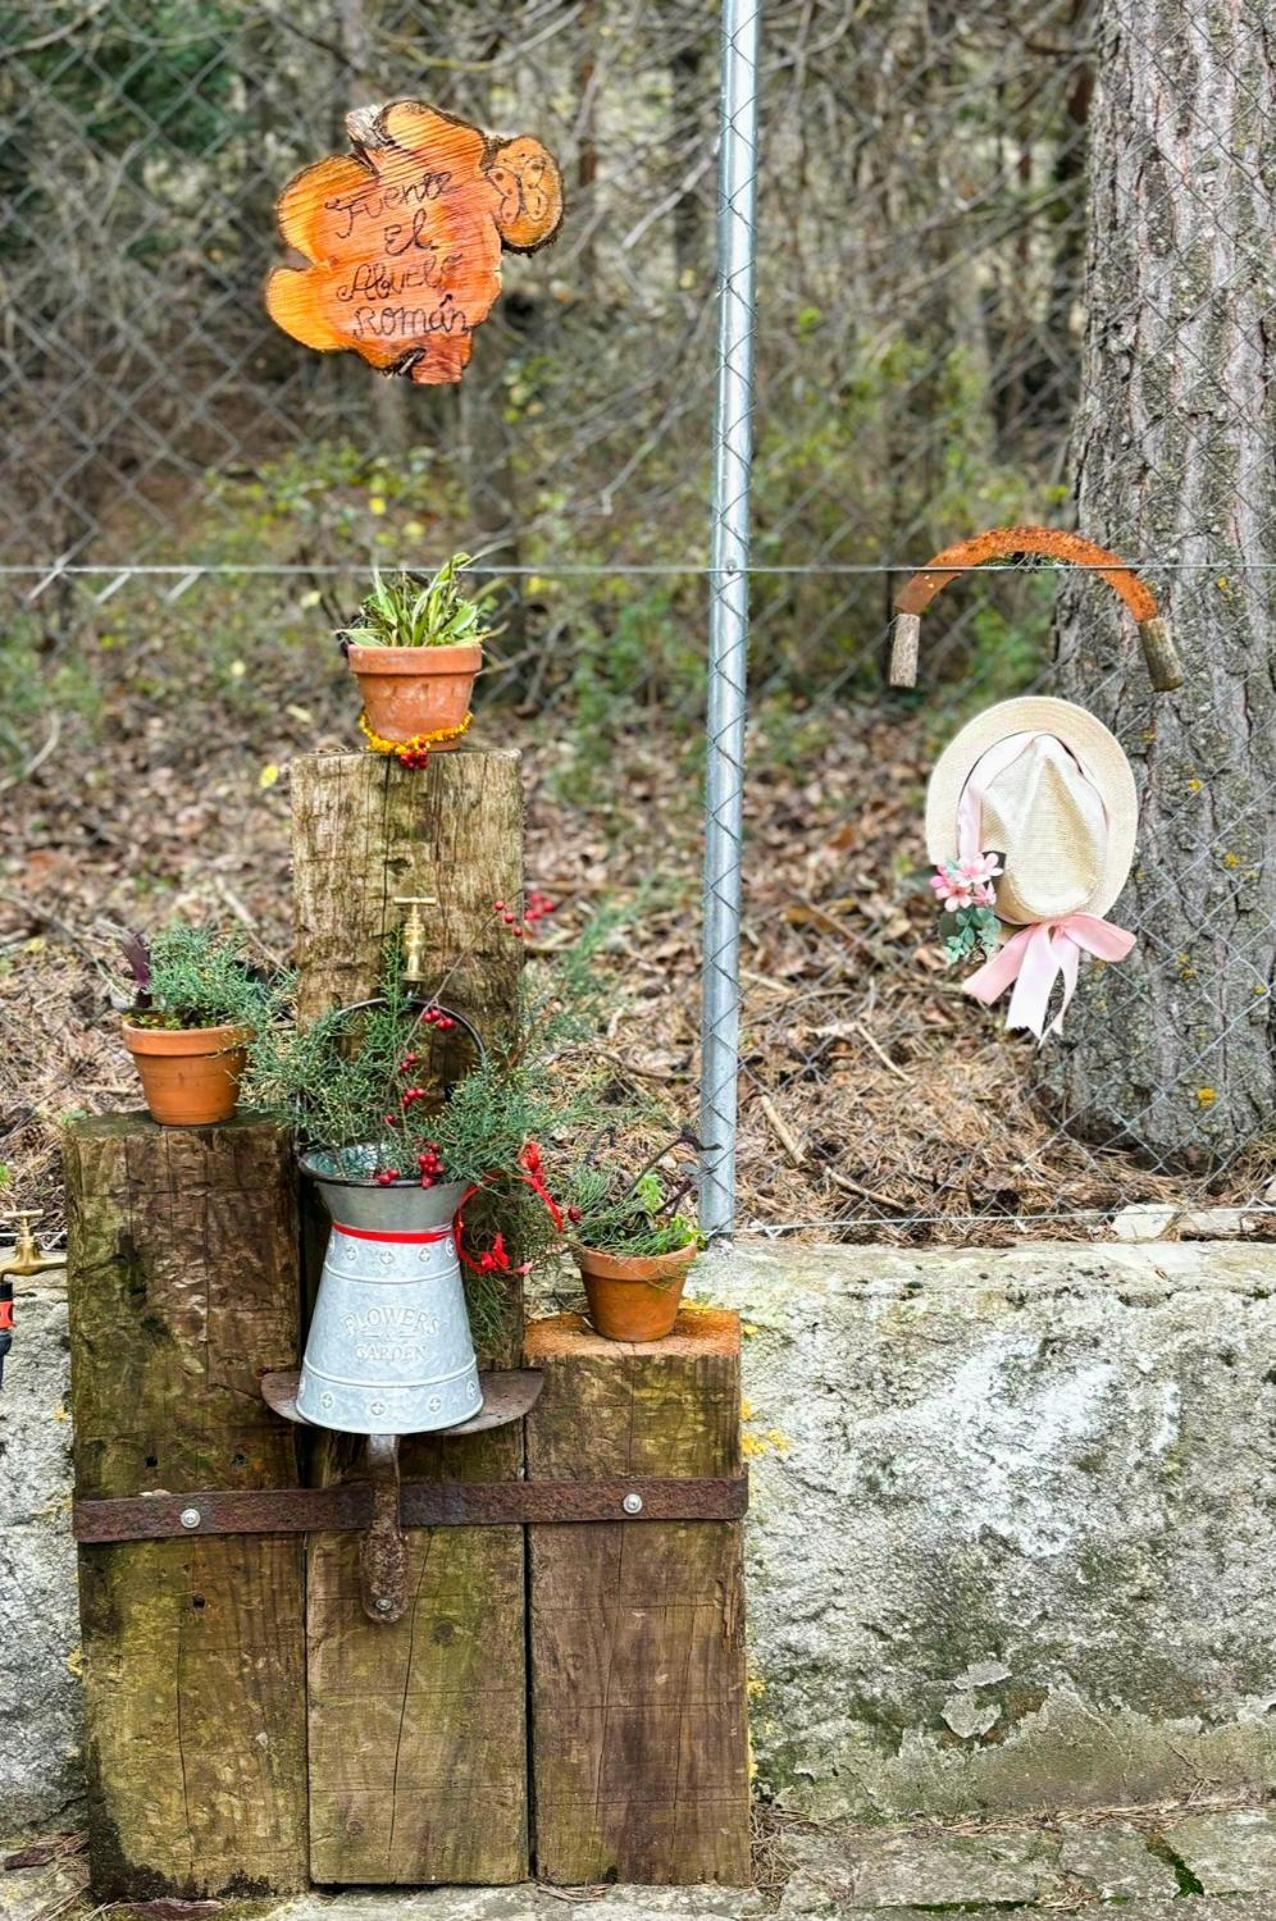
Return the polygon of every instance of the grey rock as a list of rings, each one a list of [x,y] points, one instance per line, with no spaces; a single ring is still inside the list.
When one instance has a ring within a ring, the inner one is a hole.
[[[1002,1661],[990,1659],[974,1663],[956,1677],[955,1685],[960,1689],[971,1689],[987,1687],[1011,1678],[1011,1671]]]
[[[955,1694],[944,1702],[941,1712],[944,1720],[952,1731],[965,1740],[980,1736],[991,1730],[1000,1717],[1000,1709],[995,1701],[981,1700],[971,1692],[964,1691]]]
[[[1276,1892],[1276,1816],[1263,1810],[1237,1810],[1193,1816],[1166,1827],[1164,1837],[1167,1846],[1182,1862],[1207,1894]]]
[[[693,1905],[702,1896],[721,1898],[723,1890],[667,1890],[684,1899],[684,1905],[642,1909],[633,1905],[653,1891],[618,1887],[574,1906],[534,1888],[495,1890],[445,1888],[418,1892],[386,1891],[379,1894],[310,1897],[275,1908],[227,1903],[218,1921],[645,1921],[645,1914],[680,1914],[692,1921],[735,1914],[736,1910]],[[1133,1901],[1112,1911],[1122,1921],[1272,1921],[1271,1903],[1265,1899],[1218,1900],[1205,1897],[1175,1900]],[[1040,1921],[1045,1910],[1036,1906],[1011,1908],[1002,1905],[962,1909],[964,1921]],[[887,1910],[888,1921],[935,1921],[935,1908],[893,1906]],[[837,1914],[837,1909],[780,1909],[781,1914]],[[760,1906],[740,1909],[742,1916],[762,1912]]]
[[[1249,1231],[1249,1223],[1244,1212],[1240,1209],[1217,1207],[1185,1211],[1179,1218],[1178,1231],[1180,1238],[1194,1240],[1233,1239],[1240,1237]]]
[[[618,1887],[588,1891],[554,1890],[529,1884],[510,1888],[442,1888],[415,1890],[371,1890],[327,1895],[310,1894],[270,1908],[267,1921],[669,1921],[669,1917],[684,1917],[686,1921],[747,1921],[762,1910],[762,1897],[754,1891],[707,1887]],[[223,1921],[235,1921],[235,1904],[228,1905]],[[254,1910],[254,1921],[266,1921],[259,1907]]]
[[[884,1909],[906,1907],[954,1907],[985,1903],[1032,1902],[1061,1891],[1056,1845],[1049,1835],[1033,1832],[978,1835],[907,1835],[862,1844],[850,1906],[854,1909]]]
[[[13,1823],[33,1827],[58,1825],[81,1797],[81,1691],[76,1672],[79,1639],[74,1548],[70,1528],[71,1471],[65,1288],[62,1271],[53,1270],[30,1281],[17,1280],[14,1345],[6,1363],[0,1399],[0,1714],[0,1806]]]
[[[863,1910],[966,1907],[981,1903],[1031,1902],[1060,1892],[1063,1885],[1057,1866],[1057,1841],[1036,1829],[974,1835],[947,1833],[931,1829],[875,1834],[860,1829],[849,1832],[835,1828],[793,1837],[786,1851],[794,1870],[781,1898],[780,1913],[786,1917],[834,1915]]]
[[[1206,1779],[1217,1790],[1263,1791],[1276,1776],[1276,1460],[1269,1439],[1276,1412],[1276,1247],[1259,1243],[1043,1245],[985,1252],[742,1244],[706,1255],[694,1274],[698,1295],[738,1309],[754,1331],[744,1342],[745,1388],[756,1438],[747,1547],[755,1748],[761,1792],[820,1820],[898,1821],[911,1817],[1175,1801]],[[962,1734],[949,1720],[962,1693],[999,1710],[988,1739]]]
[[[1133,1243],[1159,1240],[1167,1234],[1177,1218],[1179,1210],[1175,1206],[1165,1205],[1141,1204],[1126,1207],[1118,1212],[1112,1222],[1112,1233],[1118,1241]]]
[[[1127,1824],[1084,1825],[1064,1822],[1060,1827],[1060,1865],[1066,1875],[1082,1883],[1088,1892],[1103,1900],[1127,1900],[1138,1897],[1174,1896],[1179,1893],[1178,1878],[1169,1863],[1151,1851],[1145,1836]]]

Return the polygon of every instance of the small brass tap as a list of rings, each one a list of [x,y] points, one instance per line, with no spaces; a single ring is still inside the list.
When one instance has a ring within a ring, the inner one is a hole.
[[[407,907],[409,911],[403,924],[404,958],[402,975],[405,982],[420,983],[425,979],[425,951],[426,927],[421,908],[426,905],[438,905],[437,897],[395,897],[395,904]]]
[[[31,1230],[31,1222],[43,1218],[39,1210],[19,1210],[7,1219],[18,1219],[20,1224],[16,1244],[10,1255],[0,1261],[0,1388],[3,1384],[5,1361],[13,1346],[15,1290],[13,1276],[29,1277],[48,1268],[61,1265],[61,1257],[42,1254]]]
[[[9,1255],[0,1260],[0,1275],[26,1277],[63,1264],[63,1256],[42,1253],[32,1232],[31,1222],[42,1219],[42,1211],[27,1209],[2,1218],[9,1220],[16,1220],[20,1223],[15,1246]]]

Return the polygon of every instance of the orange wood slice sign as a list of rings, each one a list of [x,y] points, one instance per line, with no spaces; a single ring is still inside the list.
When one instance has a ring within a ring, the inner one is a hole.
[[[428,385],[458,382],[470,357],[474,331],[489,313],[501,289],[501,249],[530,254],[557,237],[563,210],[561,176],[556,163],[539,141],[529,136],[501,139],[422,103],[402,100],[347,116],[353,154],[324,158],[292,178],[280,197],[276,210],[282,238],[311,264],[274,269],[268,281],[265,303],[272,318],[288,335],[319,351],[354,351],[377,370]]]

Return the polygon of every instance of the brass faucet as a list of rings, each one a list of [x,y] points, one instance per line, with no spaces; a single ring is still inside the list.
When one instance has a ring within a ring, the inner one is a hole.
[[[10,1255],[0,1261],[0,1387],[3,1387],[4,1363],[13,1346],[14,1307],[14,1276],[29,1277],[49,1268],[63,1264],[61,1257],[42,1254],[31,1230],[31,1222],[43,1218],[39,1210],[19,1210],[7,1219],[17,1219],[20,1224],[16,1244]]]
[[[395,904],[407,907],[409,911],[403,924],[404,958],[402,977],[405,982],[419,984],[426,978],[425,955],[426,925],[420,909],[426,905],[438,905],[437,897],[395,897]]]
[[[42,1219],[41,1210],[26,1209],[2,1218],[9,1220],[17,1220],[20,1224],[15,1245],[11,1253],[0,1260],[0,1275],[30,1277],[40,1272],[63,1264],[63,1256],[42,1253],[32,1232],[31,1222]]]

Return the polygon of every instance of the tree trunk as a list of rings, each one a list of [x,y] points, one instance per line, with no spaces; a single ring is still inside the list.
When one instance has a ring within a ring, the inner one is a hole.
[[[375,78],[365,0],[340,0],[341,44],[346,57],[345,98],[339,113],[338,151],[345,151],[344,115],[352,108],[379,103],[383,96]],[[378,451],[391,461],[401,460],[408,450],[410,439],[406,383],[396,378],[378,377],[373,388],[372,400]]]
[[[1276,863],[1267,858],[1266,829],[1276,768],[1276,346],[1270,322],[1270,245],[1276,214],[1276,3],[1186,9],[1170,0],[1107,0],[1096,64],[1099,80],[1092,131],[1088,327],[1081,402],[1073,440],[1078,526],[1148,568],[1188,669],[1178,694],[1153,696],[1122,610],[1091,583],[1069,583],[1059,606],[1060,687],[1111,724],[1134,761],[1142,799],[1136,870],[1112,917],[1138,934],[1131,959],[1109,970],[1088,965],[1063,1052],[1047,1072],[1071,1129],[1094,1141],[1124,1140],[1166,1166],[1201,1167],[1233,1153],[1271,1124],[1274,1092],[1270,992],[1276,946]]]
[[[473,532],[471,547],[491,569],[510,570],[492,610],[503,629],[501,653],[513,660],[524,646],[525,621],[518,503],[513,434],[506,416],[505,366],[514,346],[508,312],[497,311],[491,318],[484,338],[459,391],[460,468],[467,486],[469,519]],[[490,129],[495,116],[490,65],[500,50],[505,29],[483,34],[478,52],[477,71],[457,77],[460,110],[477,125]]]
[[[715,135],[713,121],[714,87],[704,74],[704,55],[709,44],[703,34],[676,48],[670,58],[670,142],[677,169],[684,178],[690,173],[699,150],[709,150]],[[673,207],[673,234],[676,283],[681,294],[699,296],[711,275],[713,262],[707,184],[700,180],[682,188]]]

